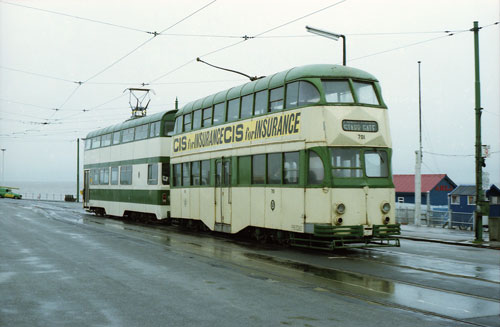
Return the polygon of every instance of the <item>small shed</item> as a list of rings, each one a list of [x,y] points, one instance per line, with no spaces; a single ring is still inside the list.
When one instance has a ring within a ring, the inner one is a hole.
[[[490,206],[489,215],[491,217],[500,217],[500,190],[497,186],[493,185],[486,191],[486,197],[489,201],[489,208]]]
[[[457,226],[461,228],[473,228],[473,221],[474,212],[476,208],[476,185],[460,185],[449,194],[449,209],[452,216],[452,225]]]
[[[437,206],[448,206],[448,193],[452,191],[456,188],[456,184],[445,174],[422,174],[421,177],[421,200],[422,205],[427,204],[427,199],[430,199],[430,205]],[[415,175],[411,174],[398,174],[393,175],[393,179],[395,187],[396,199],[396,203],[415,203]]]

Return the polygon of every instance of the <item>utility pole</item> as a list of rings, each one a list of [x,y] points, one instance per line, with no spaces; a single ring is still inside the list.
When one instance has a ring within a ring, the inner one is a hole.
[[[80,173],[79,172],[79,151],[80,147],[79,145],[80,141],[78,137],[77,139],[77,187],[76,202],[79,202],[79,197],[80,193],[79,186]]]
[[[482,236],[483,232],[482,223],[482,207],[484,200],[482,188],[482,168],[484,164],[484,158],[482,158],[481,150],[482,146],[481,135],[481,118],[482,110],[481,105],[480,82],[479,53],[479,31],[478,22],[474,21],[472,30],[474,33],[474,47],[475,69],[475,138],[476,136],[475,145],[475,152],[476,184],[476,199],[475,222],[475,242],[482,242],[483,240]]]
[[[2,177],[1,175],[2,179],[2,184],[6,183],[5,182],[4,175],[4,169],[5,171],[4,165],[4,161],[5,153],[6,149],[4,148],[1,149],[2,153]]]
[[[421,77],[420,66],[422,62],[418,61],[418,70],[419,92],[419,150],[416,151],[415,180],[415,212],[414,223],[417,227],[421,225],[421,174],[422,152],[422,136],[421,127],[422,123],[421,114]]]

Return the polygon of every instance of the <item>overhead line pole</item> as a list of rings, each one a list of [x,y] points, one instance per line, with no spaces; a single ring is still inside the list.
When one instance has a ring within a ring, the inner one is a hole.
[[[474,21],[472,30],[474,33],[474,47],[475,69],[475,148],[476,185],[476,199],[475,222],[475,242],[482,242],[483,240],[482,233],[483,235],[482,220],[482,208],[484,200],[482,189],[482,168],[484,164],[484,160],[481,153],[482,142],[481,139],[481,116],[482,112],[481,104],[480,81],[479,54],[479,31],[478,22]]]

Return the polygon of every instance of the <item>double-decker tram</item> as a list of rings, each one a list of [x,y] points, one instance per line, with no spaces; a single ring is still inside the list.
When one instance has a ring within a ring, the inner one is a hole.
[[[85,140],[84,177],[84,189],[83,194],[84,208],[99,215],[128,216],[134,215],[155,217],[160,220],[170,216],[169,186],[169,157],[171,146],[171,136],[174,126],[175,110],[127,120],[123,123],[90,132]]]
[[[395,222],[394,189],[391,172],[391,142],[387,110],[377,79],[369,73],[349,67],[325,64],[297,67],[199,99],[184,106],[176,114],[170,161],[171,167],[170,203],[171,217],[193,223],[202,223],[211,230],[234,234],[244,232],[256,237],[290,241],[292,245],[316,248],[337,248],[357,246],[399,246],[399,226]]]

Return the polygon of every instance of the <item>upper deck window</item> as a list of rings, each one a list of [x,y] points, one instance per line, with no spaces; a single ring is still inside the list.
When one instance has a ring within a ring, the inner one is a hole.
[[[120,131],[116,131],[118,132],[114,132],[113,135],[113,145],[119,144],[120,142]]]
[[[237,121],[239,118],[240,100],[241,99],[238,98],[228,101],[227,122]]]
[[[135,127],[135,140],[141,140],[147,138],[148,132],[148,125],[146,124],[144,125],[143,125]]]
[[[92,138],[92,145],[91,147],[92,149],[99,148],[101,144],[101,137],[100,136]]]
[[[223,124],[224,120],[225,108],[225,104],[223,103],[219,103],[214,106],[213,121],[213,125]]]
[[[198,129],[201,127],[202,117],[202,113],[201,109],[197,109],[199,110],[194,111],[193,116],[193,130]]]
[[[318,91],[314,85],[308,82],[304,81],[300,81],[296,82],[290,83],[286,85],[286,108],[292,108],[316,103],[320,100],[320,96]]]
[[[253,102],[253,94],[251,94],[249,95],[243,96],[241,102],[241,117],[242,119],[251,117],[252,116]]]
[[[202,126],[204,127],[208,127],[212,125],[212,107],[208,107],[210,108],[205,108],[203,109],[202,122],[203,120]]]
[[[134,128],[130,128],[122,131],[122,141],[123,143],[133,141],[134,139]]]
[[[271,90],[270,93],[269,105],[270,111],[275,111],[284,109],[283,108],[283,93],[284,89],[283,87],[279,87]]]
[[[373,84],[373,83],[364,82],[360,82],[354,81],[353,84],[355,92],[356,93],[358,102],[364,104],[378,105],[380,104],[377,97]]]
[[[254,114],[255,116],[263,114],[267,112],[268,100],[268,92],[267,90],[263,90],[256,93],[255,94],[255,109]]]
[[[91,149],[91,139],[85,139],[85,150],[87,150]]]
[[[164,124],[164,135],[168,136],[172,136],[174,133],[175,124],[173,121],[169,120],[166,120]],[[158,129],[159,130],[159,126]],[[157,132],[159,133],[159,131]]]
[[[175,134],[179,134],[182,133],[182,118],[184,117],[180,116],[176,118],[175,123]]]
[[[106,134],[102,136],[102,139],[101,144],[104,148],[104,146],[109,146],[111,143],[111,134]]]
[[[354,103],[354,99],[350,88],[348,80],[322,80],[323,89],[325,94],[326,101],[329,103]]]
[[[158,122],[151,123],[150,126],[150,130],[149,137],[155,137],[160,135],[160,121],[156,121]]]
[[[183,130],[186,132],[191,130],[191,113],[187,114],[186,114],[182,117],[184,117],[183,123],[184,127]]]

